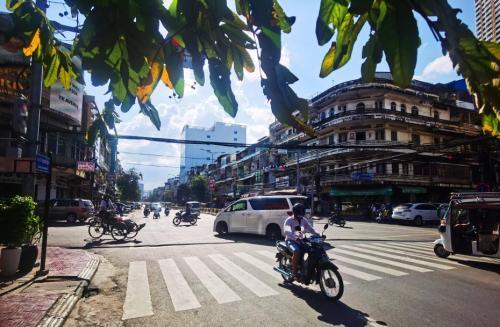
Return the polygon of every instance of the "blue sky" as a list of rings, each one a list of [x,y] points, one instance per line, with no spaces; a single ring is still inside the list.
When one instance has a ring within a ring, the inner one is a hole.
[[[186,70],[186,93],[183,99],[169,99],[172,92],[161,84],[152,96],[152,101],[159,111],[162,124],[161,130],[157,131],[147,117],[138,114],[138,108],[132,108],[129,113],[119,115],[123,121],[117,129],[122,134],[175,138],[180,138],[181,130],[185,124],[207,127],[211,127],[216,120],[247,125],[247,140],[252,143],[261,137],[268,135],[268,125],[274,121],[269,105],[261,91],[258,68],[254,74],[246,74],[243,82],[236,81],[233,74],[233,89],[239,104],[239,112],[234,119],[225,113],[213,94],[211,86],[207,83],[204,87],[190,88],[194,81],[191,71]],[[283,35],[282,63],[289,67],[300,79],[292,86],[299,95],[306,98],[323,91],[334,84],[360,77],[361,55],[362,47],[367,40],[368,28],[362,31],[354,48],[350,62],[324,79],[319,77],[320,64],[324,55],[328,49],[327,45],[321,47],[317,44],[315,34],[315,23],[319,7],[320,1],[280,0],[287,15],[297,17],[291,33]],[[142,172],[146,191],[163,184],[168,178],[178,174],[180,150],[179,145],[154,143],[145,141],[119,141],[119,157],[125,169],[133,167]],[[423,20],[419,19],[418,23],[422,44],[419,49],[415,78],[430,82],[445,82],[458,78],[448,58],[442,55],[440,46],[435,40]],[[473,0],[450,0],[451,5],[463,10],[459,17],[475,32],[474,4]],[[94,88],[87,77],[86,93],[96,96],[97,103],[101,106],[107,99],[106,88]],[[62,21],[58,14],[67,10],[58,1],[51,3],[48,12],[50,18]],[[122,152],[149,153],[164,155],[164,157],[135,155]],[[378,67],[377,71],[389,71],[387,66],[383,61]],[[134,165],[133,163],[150,164],[170,167],[155,167]],[[5,0],[0,0],[0,10],[5,11]],[[64,21],[73,25],[72,21]],[[256,54],[252,54],[255,62]]]

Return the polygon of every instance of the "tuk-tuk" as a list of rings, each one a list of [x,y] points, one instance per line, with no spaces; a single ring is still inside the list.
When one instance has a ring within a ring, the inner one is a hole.
[[[199,216],[200,214],[200,202],[196,201],[189,201],[187,202],[186,203],[186,208],[189,206],[191,214]]]
[[[500,216],[500,192],[482,192],[480,193],[452,193],[450,199],[449,205],[439,225],[440,238],[434,242],[434,251],[437,256],[442,258],[446,258],[451,254],[456,254],[500,258],[499,234]]]

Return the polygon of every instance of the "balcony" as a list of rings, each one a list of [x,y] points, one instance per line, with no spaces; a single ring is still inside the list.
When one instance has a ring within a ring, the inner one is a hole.
[[[471,134],[475,135],[480,132],[480,127],[475,125],[466,123],[440,119],[398,111],[394,111],[387,109],[378,109],[370,108],[361,113],[353,110],[340,113],[331,116],[325,119],[312,123],[312,125],[315,129],[320,130],[332,126],[352,121],[377,119],[382,120],[398,121],[413,124],[426,126],[449,131]]]

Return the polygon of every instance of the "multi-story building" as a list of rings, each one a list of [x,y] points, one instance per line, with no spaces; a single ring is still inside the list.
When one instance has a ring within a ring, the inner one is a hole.
[[[183,129],[181,139],[191,141],[200,141],[234,143],[246,143],[246,125],[230,124],[221,122],[217,122],[210,128],[205,128],[185,125]],[[232,152],[239,149],[217,145],[199,144],[183,144],[181,148],[180,181],[185,184],[187,176],[192,167],[212,163],[219,155]]]
[[[300,167],[299,185],[302,192],[315,195],[318,206],[326,211],[331,203],[346,201],[358,204],[359,208],[366,208],[370,202],[437,201],[445,201],[450,191],[472,190],[480,180],[479,165],[475,155],[476,144],[467,145],[467,141],[477,137],[481,132],[479,116],[465,90],[465,84],[456,82],[445,85],[434,85],[413,80],[411,87],[403,89],[394,85],[389,73],[377,73],[373,83],[364,83],[359,79],[336,85],[311,99],[310,124],[315,128],[317,137],[311,138],[279,123],[270,124],[271,140],[287,142],[293,141],[306,145],[330,146],[330,148],[283,154],[277,159],[281,168],[276,174],[277,180],[285,182],[285,187],[297,186],[296,169]]]
[[[476,31],[478,38],[482,40],[497,42],[500,42],[500,0],[475,0]]]

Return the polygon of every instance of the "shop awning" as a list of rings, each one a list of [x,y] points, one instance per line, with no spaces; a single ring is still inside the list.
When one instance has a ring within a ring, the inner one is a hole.
[[[255,177],[255,173],[253,173],[249,175],[239,179],[236,181],[242,181],[247,180],[251,178]]]
[[[364,196],[387,195],[391,195],[392,193],[392,187],[384,187],[384,188],[362,189],[341,189],[333,188],[330,192],[330,196]]]

